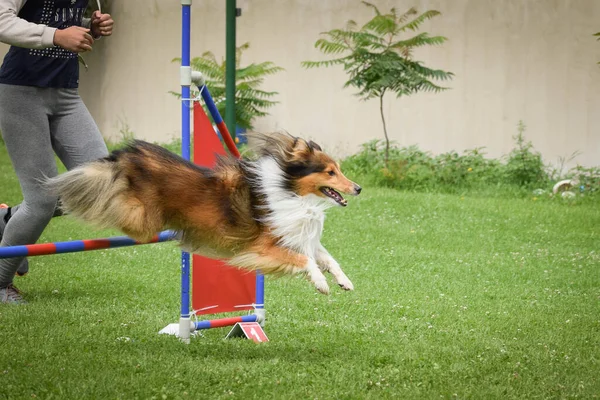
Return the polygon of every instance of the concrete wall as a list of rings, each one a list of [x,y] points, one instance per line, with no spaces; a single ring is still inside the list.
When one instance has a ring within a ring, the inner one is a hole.
[[[523,120],[527,126],[526,135],[551,163],[576,151],[582,152],[575,161],[589,165],[600,165],[600,67],[600,45],[592,36],[600,27],[600,2],[596,0],[381,0],[376,2],[383,10],[395,5],[400,11],[416,5],[421,11],[430,8],[442,11],[442,16],[426,24],[423,30],[450,38],[446,45],[417,52],[417,57],[434,67],[451,71],[456,74],[449,91],[439,94],[419,94],[403,99],[387,98],[384,106],[391,137],[402,145],[416,144],[435,153],[485,146],[490,157],[506,154],[512,147],[518,121]],[[378,101],[360,102],[350,89],[342,89],[346,77],[340,68],[305,70],[300,65],[300,61],[320,59],[321,55],[313,46],[320,32],[341,26],[350,18],[364,23],[370,16],[370,11],[355,0],[249,0],[242,3],[243,15],[238,21],[238,43],[251,42],[251,48],[245,53],[243,63],[271,60],[286,71],[265,80],[264,89],[278,91],[280,104],[256,124],[259,130],[284,129],[294,134],[313,138],[339,156],[355,151],[360,143],[382,137]],[[178,91],[178,65],[169,61],[180,54],[180,8],[177,2],[158,0],[114,0],[112,10],[116,25],[113,37],[100,41],[86,58],[90,66],[90,72],[82,72],[81,93],[105,135],[114,139],[129,128],[137,137],[164,142],[180,134],[179,102],[167,91]],[[225,53],[225,0],[196,0],[193,5],[192,55],[198,55],[210,49],[220,58]]]

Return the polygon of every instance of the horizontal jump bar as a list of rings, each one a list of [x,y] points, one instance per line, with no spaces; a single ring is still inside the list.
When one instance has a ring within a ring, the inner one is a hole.
[[[251,314],[253,315],[248,315],[236,317],[227,318],[212,320],[207,320],[199,321],[195,322],[195,329],[198,330],[208,329],[229,326],[235,325],[236,323],[249,322],[257,322],[257,315]]]
[[[7,258],[31,256],[36,256],[87,251],[147,244],[170,241],[174,239],[176,235],[175,231],[165,230],[153,237],[151,241],[145,243],[139,242],[127,236],[122,236],[100,239],[94,239],[60,242],[14,246],[0,247],[0,259]]]

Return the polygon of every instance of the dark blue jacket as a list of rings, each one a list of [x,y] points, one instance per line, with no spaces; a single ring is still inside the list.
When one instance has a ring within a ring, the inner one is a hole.
[[[0,83],[27,86],[61,88],[77,88],[79,81],[79,67],[77,54],[56,46],[44,49],[30,49],[11,46],[0,69]],[[81,26],[84,12],[87,6],[88,0],[27,0],[17,16],[31,23],[42,24],[59,29],[63,29],[73,26]]]

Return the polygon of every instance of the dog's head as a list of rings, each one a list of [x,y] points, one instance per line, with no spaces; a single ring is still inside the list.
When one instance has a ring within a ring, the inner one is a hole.
[[[320,146],[312,141],[308,141],[284,133],[262,134],[251,133],[249,137],[251,147],[261,156],[268,156],[274,158],[284,173],[286,189],[293,191],[300,196],[315,195],[341,206],[347,206],[347,201],[342,197],[342,193],[356,196],[362,191],[361,187],[344,176],[338,163],[325,153]]]

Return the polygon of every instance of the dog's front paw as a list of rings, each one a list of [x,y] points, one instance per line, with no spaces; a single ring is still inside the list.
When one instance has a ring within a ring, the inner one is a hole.
[[[325,295],[329,295],[330,291],[330,289],[325,279],[318,279],[320,280],[311,281],[314,285],[318,292]]]
[[[353,283],[346,277],[344,277],[342,278],[337,280],[338,285],[344,290],[349,291],[355,290],[354,289]]]

